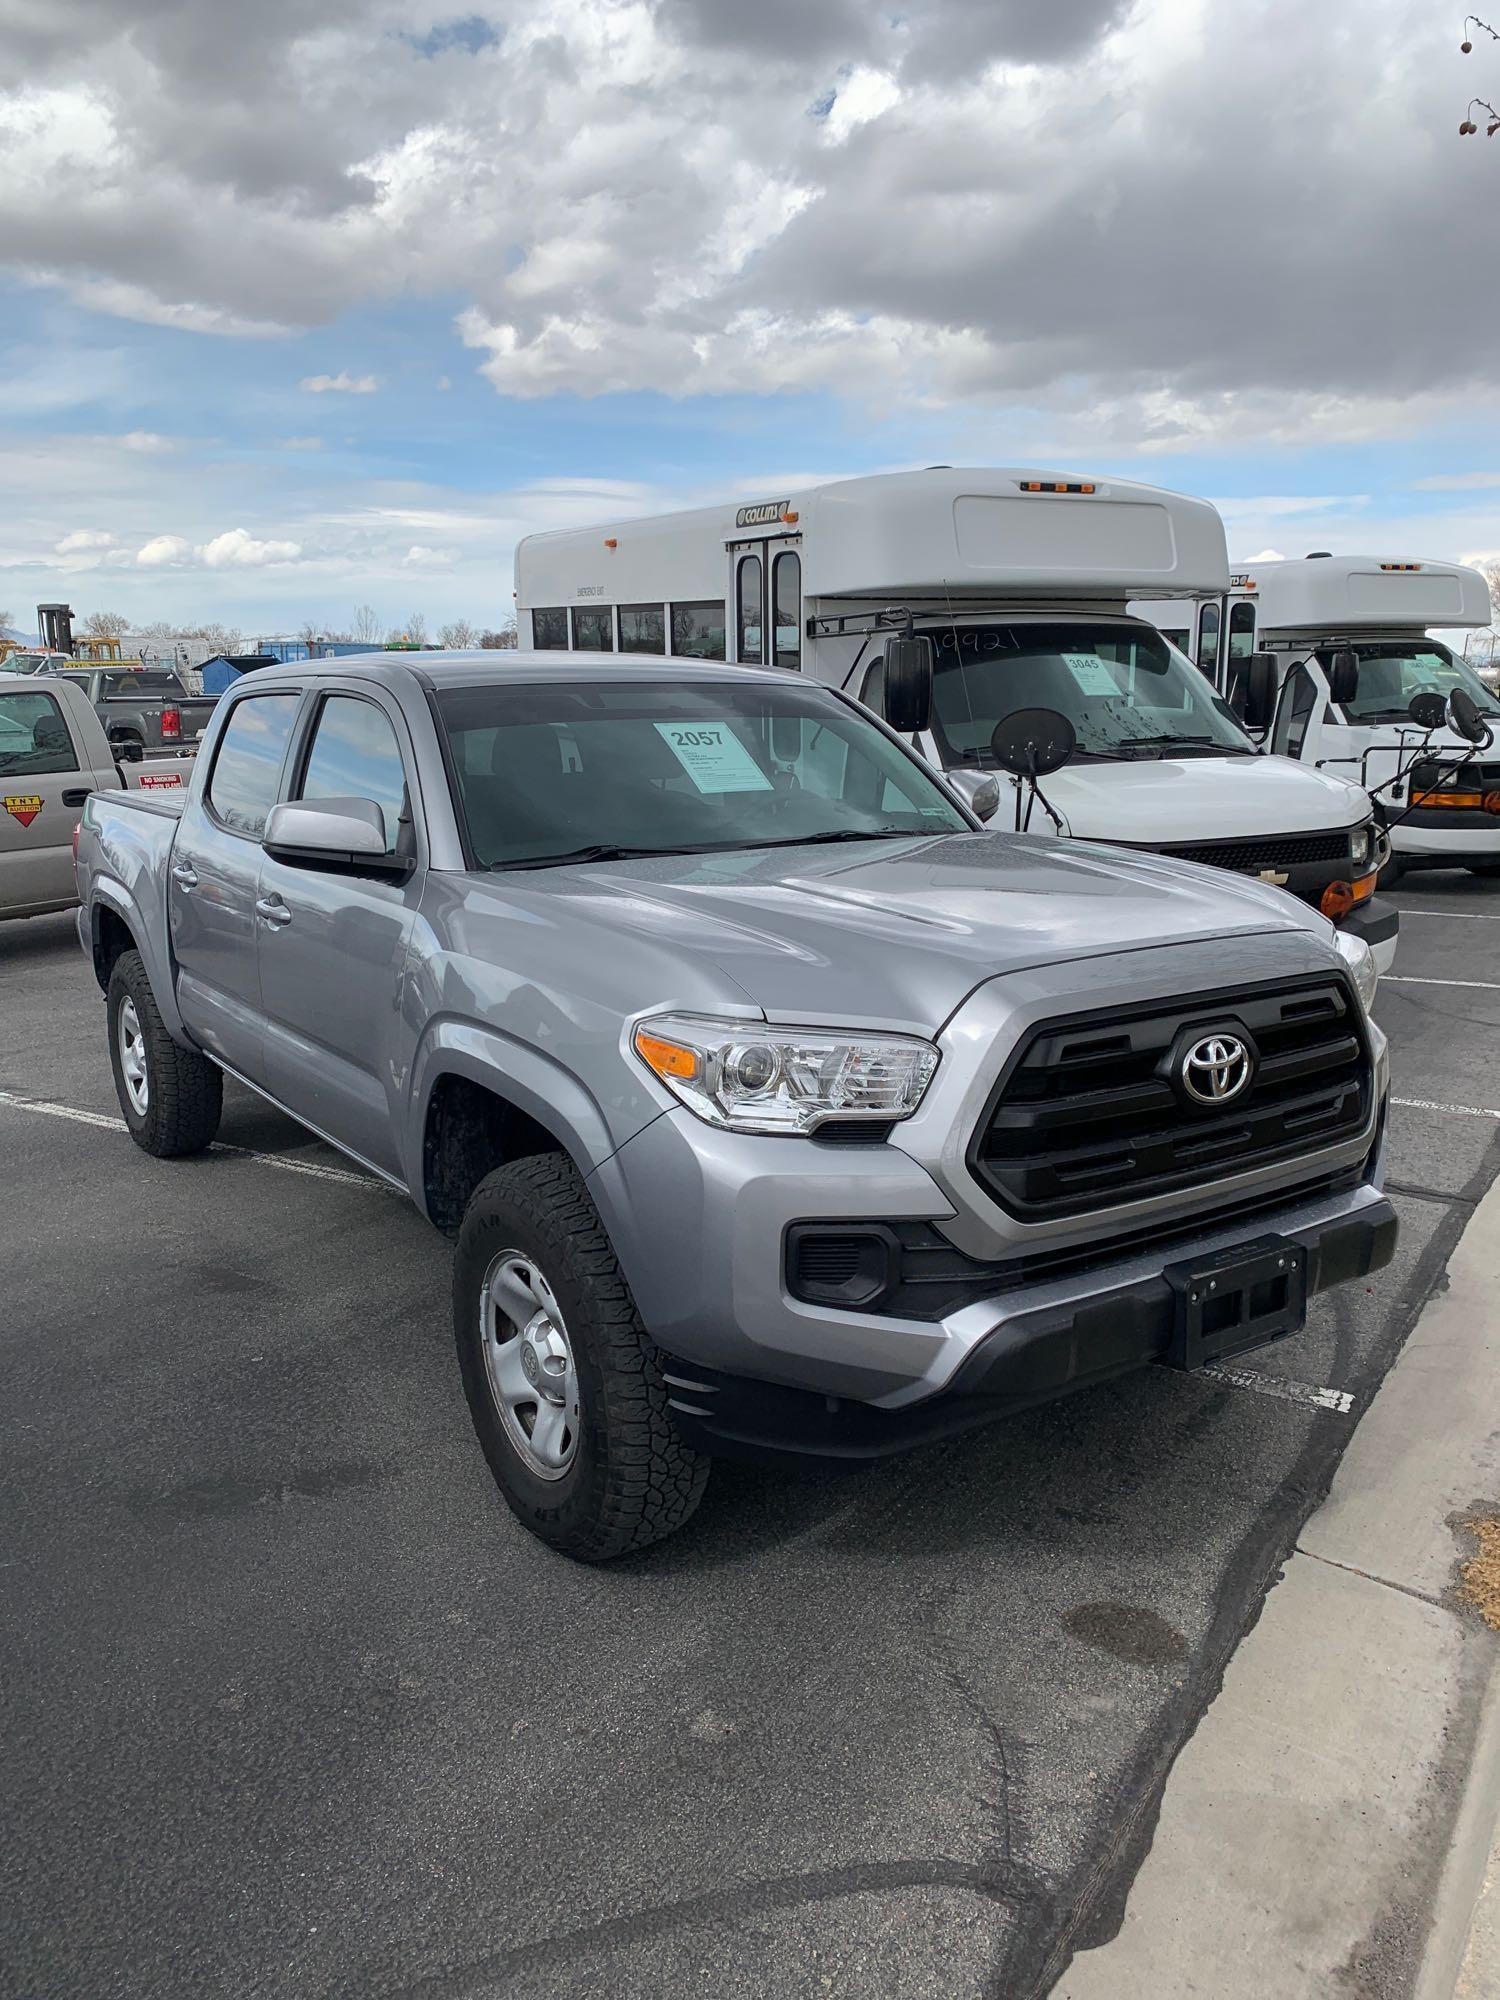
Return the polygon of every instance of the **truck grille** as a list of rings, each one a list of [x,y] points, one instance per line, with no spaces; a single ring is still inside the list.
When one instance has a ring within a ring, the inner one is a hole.
[[[1282,871],[1301,866],[1333,862],[1348,863],[1350,856],[1350,830],[1343,829],[1295,836],[1259,838],[1203,844],[1165,846],[1153,850],[1165,856],[1252,875],[1267,871]]]
[[[969,1169],[1009,1212],[1023,1220],[1062,1218],[1199,1185],[1283,1159],[1303,1164],[1325,1147],[1358,1135],[1370,1117],[1374,1076],[1357,1002],[1340,978],[1320,977],[1290,986],[1239,988],[1119,1011],[1077,1015],[1036,1025],[1008,1064],[969,1150]],[[1186,1054],[1204,1039],[1236,1037],[1248,1051],[1250,1078],[1230,1103],[1204,1105],[1193,1102],[1181,1077]]]

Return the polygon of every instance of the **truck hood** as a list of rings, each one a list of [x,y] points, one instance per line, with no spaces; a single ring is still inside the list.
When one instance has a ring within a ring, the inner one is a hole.
[[[1087,845],[986,832],[915,839],[658,858],[491,877],[483,887],[528,921],[566,930],[574,955],[587,955],[624,1012],[665,1002],[700,1007],[716,984],[724,1004],[741,994],[773,1021],[897,1027],[929,1034],[984,980],[1037,965],[1214,938],[1252,940],[1269,932],[1303,931],[1327,943],[1330,925],[1284,893],[1220,871]],[[1236,954],[1253,974],[1254,944]],[[714,969],[734,984],[728,991],[711,977]]]
[[[1370,815],[1370,800],[1360,787],[1343,778],[1308,768],[1285,758],[1267,755],[1069,764],[1044,781],[1045,794],[1075,837],[1152,845],[1184,842],[1195,833],[1205,841],[1254,836],[1295,834],[1355,826]],[[1032,814],[1032,831],[1051,829],[1039,807]]]

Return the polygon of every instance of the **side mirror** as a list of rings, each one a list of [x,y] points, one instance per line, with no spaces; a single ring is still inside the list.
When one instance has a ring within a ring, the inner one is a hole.
[[[992,750],[998,763],[1014,776],[1035,778],[1046,776],[1066,763],[1076,749],[1076,733],[1070,720],[1058,711],[1041,708],[1016,710],[1002,719],[993,732]]]
[[[955,791],[974,816],[985,823],[994,817],[999,808],[1000,800],[999,787],[993,775],[983,771],[967,769],[947,772],[946,776],[951,789]]]
[[[934,656],[931,639],[924,635],[906,634],[887,638],[884,655],[884,716],[890,727],[903,735],[916,734],[928,727],[931,713]]]
[[[1412,721],[1423,730],[1430,731],[1441,727],[1447,719],[1447,705],[1443,696],[1434,690],[1428,689],[1413,694],[1408,707],[1408,713]]]
[[[1330,695],[1335,706],[1345,706],[1357,696],[1360,664],[1358,652],[1350,648],[1338,649],[1332,654],[1328,670]]]
[[[290,865],[327,869],[338,872],[383,874],[402,880],[412,872],[412,860],[387,854],[383,812],[377,803],[368,799],[349,797],[281,802],[271,808],[260,845],[269,855]]]
[[[1272,653],[1257,651],[1249,654],[1243,662],[1242,695],[1242,720],[1244,728],[1260,732],[1268,731],[1274,718],[1279,680],[1278,660]]]
[[[1476,747],[1487,747],[1493,739],[1493,734],[1482,713],[1467,691],[1459,686],[1450,691],[1448,699],[1448,716],[1455,731]]]

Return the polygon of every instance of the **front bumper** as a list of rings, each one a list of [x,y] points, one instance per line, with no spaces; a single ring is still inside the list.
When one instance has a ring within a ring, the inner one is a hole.
[[[1374,953],[1378,969],[1382,975],[1390,970],[1395,958],[1399,929],[1399,910],[1381,897],[1373,897],[1366,902],[1353,908],[1337,927],[1352,935],[1361,937]]]
[[[1177,1298],[1164,1272],[1122,1266],[1091,1273],[1086,1296],[1001,1300],[978,1310],[993,1319],[943,1393],[912,1404],[882,1405],[854,1402],[669,1360],[666,1377],[675,1422],[688,1443],[711,1454],[779,1460],[861,1461],[894,1455],[1166,1359],[1173,1340]],[[1368,1185],[1348,1207],[1279,1232],[1306,1255],[1307,1297],[1383,1268],[1393,1257],[1398,1224],[1390,1204]],[[1203,1252],[1211,1255],[1215,1239],[1204,1238]]]
[[[1483,812],[1444,810],[1424,810],[1420,808],[1393,826],[1391,833],[1393,851],[1407,866],[1458,867],[1471,862],[1493,862],[1500,859],[1500,820]]]

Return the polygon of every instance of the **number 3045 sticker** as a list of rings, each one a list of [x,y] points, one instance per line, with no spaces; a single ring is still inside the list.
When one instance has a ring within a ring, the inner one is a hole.
[[[24,827],[29,827],[42,811],[43,801],[39,795],[4,795],[3,802],[5,810]]]

